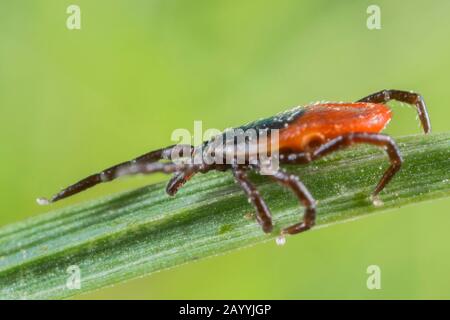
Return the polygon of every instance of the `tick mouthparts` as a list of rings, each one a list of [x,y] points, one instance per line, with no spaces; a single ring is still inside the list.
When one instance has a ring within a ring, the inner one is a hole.
[[[47,198],[41,197],[36,199],[37,204],[42,205],[46,205],[50,204],[50,202]]]

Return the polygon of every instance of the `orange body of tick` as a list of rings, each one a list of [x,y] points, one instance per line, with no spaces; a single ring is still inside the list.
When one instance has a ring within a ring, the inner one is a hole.
[[[388,106],[381,104],[361,102],[355,103],[326,103],[310,105],[305,107],[303,112],[286,127],[280,130],[279,145],[280,149],[288,149],[298,151],[303,151],[321,144],[342,135],[358,132],[373,133],[379,133],[384,129],[391,119],[391,110]]]

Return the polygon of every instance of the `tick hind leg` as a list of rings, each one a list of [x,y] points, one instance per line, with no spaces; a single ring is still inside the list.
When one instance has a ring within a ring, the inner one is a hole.
[[[256,217],[258,222],[262,228],[265,233],[270,233],[273,227],[272,222],[270,211],[259,193],[252,183],[249,180],[246,173],[246,169],[239,167],[233,167],[232,170],[234,177],[241,187],[246,194],[248,198],[252,203],[256,210]]]
[[[158,167],[156,162],[162,160],[172,160],[172,155],[180,155],[181,151],[185,152],[187,151],[192,152],[192,147],[188,145],[174,145],[168,147],[149,152],[132,160],[121,163],[104,170],[98,173],[91,175],[64,189],[55,195],[49,200],[42,198],[37,199],[38,204],[46,204],[66,198],[92,187],[100,183],[111,181],[123,175],[138,173],[149,173],[158,171],[163,172],[167,171],[169,173],[174,172],[174,163],[158,163]],[[155,163],[155,170],[148,170],[146,164],[151,164]]]
[[[419,94],[411,92],[398,90],[382,90],[361,99],[357,102],[382,103],[386,103],[391,100],[395,100],[401,102],[407,103],[415,106],[417,110],[419,118],[421,122],[422,127],[425,133],[431,132],[431,126],[426,106],[422,96]]]
[[[371,144],[385,149],[390,159],[390,165],[379,181],[372,194],[375,198],[385,187],[399,170],[403,161],[401,155],[397,146],[393,139],[387,135],[370,133],[353,133],[351,134],[343,135],[332,140],[316,149],[311,158],[316,159],[322,157],[330,153],[349,146],[355,143]]]
[[[391,137],[382,134],[368,133],[350,133],[335,138],[323,144],[310,153],[303,153],[293,154],[286,156],[281,155],[280,160],[281,163],[289,164],[300,163],[307,163],[325,156],[331,153],[342,149],[356,143],[361,144],[369,144],[384,148],[388,154],[391,164],[385,172],[374,190],[372,196],[375,197],[380,193],[399,170],[403,161],[398,148],[395,142]]]
[[[307,230],[311,228],[315,224],[316,212],[315,201],[311,194],[301,181],[296,176],[289,174],[284,171],[280,170],[270,177],[280,184],[289,188],[293,191],[305,208],[305,211],[303,217],[303,221],[283,229],[281,234],[296,234]]]

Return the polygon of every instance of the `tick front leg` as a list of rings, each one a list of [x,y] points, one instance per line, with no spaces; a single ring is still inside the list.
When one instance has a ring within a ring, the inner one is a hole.
[[[246,194],[248,198],[252,203],[256,210],[256,217],[258,222],[262,228],[265,233],[270,233],[273,228],[271,215],[269,210],[266,204],[256,188],[254,186],[249,180],[246,173],[246,169],[239,167],[235,167],[231,169],[236,180]]]
[[[293,225],[282,230],[282,234],[296,234],[307,230],[311,228],[315,224],[316,212],[315,201],[311,194],[300,180],[296,176],[289,174],[284,171],[280,170],[270,177],[280,184],[289,188],[293,191],[300,201],[305,207],[305,210],[302,222]]]
[[[171,164],[157,163],[157,161],[166,159],[167,160],[171,160],[173,155],[175,154],[179,155],[181,150],[187,151],[192,150],[192,147],[187,145],[175,145],[149,152],[132,160],[124,162],[87,177],[74,184],[67,187],[55,195],[49,200],[42,198],[37,199],[38,204],[46,204],[60,200],[76,194],[103,182],[107,182],[115,179],[123,175],[130,174],[139,173],[140,168],[144,168],[147,169],[148,164],[154,164],[155,169],[159,169],[160,173],[165,171],[162,169],[172,169],[169,173],[174,171]],[[148,174],[153,171],[147,170]]]
[[[431,133],[431,126],[426,106],[422,96],[419,94],[411,92],[398,90],[382,90],[361,99],[357,102],[382,103],[386,103],[393,100],[410,104],[416,107],[421,124],[425,133]]]

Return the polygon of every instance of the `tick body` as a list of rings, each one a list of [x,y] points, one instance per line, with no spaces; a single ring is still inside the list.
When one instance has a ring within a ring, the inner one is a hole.
[[[237,128],[244,130],[253,129],[261,131],[277,130],[278,136],[277,144],[269,144],[270,154],[275,155],[280,164],[305,164],[355,144],[369,144],[383,148],[389,157],[390,165],[381,177],[372,194],[374,200],[400,168],[403,160],[395,141],[390,137],[380,133],[391,120],[391,109],[385,104],[391,100],[407,103],[416,108],[424,133],[430,133],[431,127],[425,104],[421,96],[412,92],[396,90],[382,90],[354,102],[320,103],[294,108],[270,118],[259,120]],[[250,169],[260,173],[263,168],[262,160],[251,152],[246,144],[235,144],[232,149],[245,154],[245,163],[239,163],[231,156],[232,162],[204,161],[175,162],[174,155],[183,149],[188,159],[193,159],[200,153],[219,151],[217,145],[212,140],[204,142],[201,146],[174,145],[150,152],[132,160],[119,164],[83,179],[59,192],[49,200],[42,198],[38,199],[38,203],[45,204],[63,199],[100,183],[110,181],[120,176],[129,174],[161,172],[174,174],[167,184],[166,190],[169,195],[174,195],[195,173],[205,173],[212,170],[224,171],[230,170],[255,209],[257,220],[264,232],[269,233],[273,228],[270,210],[256,188],[248,178],[247,173]],[[282,234],[295,234],[308,230],[315,224],[316,212],[315,200],[301,180],[281,168],[269,175],[273,180],[291,190],[306,209],[300,222],[282,229]],[[225,157],[228,152],[220,145]]]

